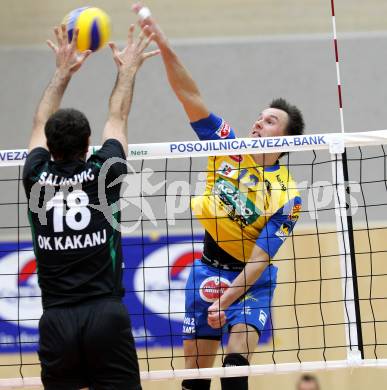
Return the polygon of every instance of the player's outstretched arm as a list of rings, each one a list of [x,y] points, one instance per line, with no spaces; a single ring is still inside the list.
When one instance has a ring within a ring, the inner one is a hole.
[[[139,16],[139,25],[143,28],[148,27],[147,34],[154,33],[155,35],[154,39],[160,49],[162,57],[166,70],[169,82],[174,92],[184,108],[191,122],[195,122],[208,117],[210,113],[205,104],[198,88],[190,73],[184,66],[172,48],[166,36],[154,18],[150,14],[149,9],[144,7],[141,3],[137,3],[132,6],[133,11]]]
[[[54,29],[57,42],[56,46],[51,40],[47,41],[48,46],[52,49],[56,57],[56,69],[54,74],[42,97],[35,114],[33,124],[33,128],[28,149],[30,151],[37,147],[42,147],[47,148],[44,130],[45,125],[50,116],[58,110],[68,84],[72,76],[82,65],[86,59],[91,53],[91,51],[86,51],[80,54],[77,51],[76,43],[79,31],[75,31],[71,42],[69,42],[65,24]]]
[[[133,34],[135,26],[133,24],[129,29],[127,45],[121,52],[113,42],[108,44],[112,50],[114,60],[117,66],[118,70],[116,82],[111,95],[109,103],[109,116],[103,132],[103,142],[112,138],[117,139],[122,145],[126,154],[128,149],[127,126],[128,117],[132,101],[135,78],[136,73],[146,59],[159,54],[159,50],[149,52],[145,53],[145,50],[149,45],[154,36],[152,33],[146,37],[147,30],[141,32],[138,39],[134,39]]]

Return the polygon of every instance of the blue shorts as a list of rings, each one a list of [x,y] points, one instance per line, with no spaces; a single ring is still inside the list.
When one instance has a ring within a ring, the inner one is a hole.
[[[220,339],[233,326],[240,323],[249,325],[255,328],[259,333],[270,326],[270,310],[273,294],[276,286],[277,272],[277,267],[270,265],[266,268],[260,277],[252,287],[242,297],[228,307],[226,311],[227,322],[223,328],[214,329],[207,324],[208,309],[219,296],[232,282],[239,275],[240,271],[232,271],[220,269],[203,263],[197,259],[193,264],[186,286],[185,295],[185,316],[183,326],[183,339],[195,339],[199,338]]]

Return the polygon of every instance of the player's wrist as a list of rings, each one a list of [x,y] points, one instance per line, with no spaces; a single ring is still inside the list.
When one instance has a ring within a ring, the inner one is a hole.
[[[161,51],[170,49],[171,47],[168,39],[166,35],[162,32],[158,32],[155,37],[154,40],[158,46]]]
[[[161,49],[166,48],[169,46],[169,42],[167,37],[160,29],[156,28],[155,37],[154,39],[160,48]]]
[[[227,295],[225,296],[223,295],[219,300],[219,309],[220,311],[224,311],[228,309],[228,308],[231,304],[230,299]]]
[[[54,78],[61,82],[66,82],[70,80],[72,75],[71,70],[64,67],[57,67],[55,71]]]
[[[121,65],[118,69],[118,74],[121,79],[121,77],[130,78],[134,78],[140,66],[139,64],[131,63],[132,64],[125,65]]]

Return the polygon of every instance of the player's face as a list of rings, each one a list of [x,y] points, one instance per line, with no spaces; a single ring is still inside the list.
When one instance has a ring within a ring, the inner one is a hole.
[[[271,137],[282,136],[286,135],[286,130],[288,123],[288,114],[284,111],[279,109],[273,108],[268,108],[263,111],[259,116],[251,128],[249,136],[253,138],[260,137]]]

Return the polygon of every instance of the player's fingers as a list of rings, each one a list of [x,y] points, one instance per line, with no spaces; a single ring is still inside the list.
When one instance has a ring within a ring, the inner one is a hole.
[[[114,56],[116,56],[118,54],[118,50],[117,45],[113,42],[109,42],[108,44],[111,49]]]
[[[142,29],[143,33],[144,31],[145,36],[146,36],[149,38],[152,34],[154,39],[155,34],[153,33],[152,32],[150,26],[145,23]]]
[[[60,27],[55,27],[54,30],[55,35],[57,40],[58,46],[61,47],[63,43],[63,41],[61,31],[59,28]]]
[[[209,317],[208,316],[207,321],[208,325],[213,328],[214,328],[214,321]]]
[[[46,42],[49,47],[55,52],[53,53],[57,53],[58,49],[56,45],[50,40],[47,40]]]
[[[137,47],[141,47],[142,42],[144,41],[145,35],[144,31],[142,29],[138,37],[137,43]]]
[[[67,28],[65,24],[61,24],[62,39],[65,44],[68,44],[69,42],[68,37]]]
[[[155,37],[155,34],[153,33],[149,35],[147,39],[143,40],[141,44],[140,45],[139,49],[142,51],[144,51],[150,44]],[[146,34],[145,30],[144,33],[145,34]]]
[[[219,312],[219,309],[215,308],[211,308],[213,307],[211,305],[208,309],[208,315],[212,315]]]
[[[223,326],[219,321],[212,319],[208,318],[208,325],[215,329],[219,328]]]
[[[92,54],[92,50],[87,50],[83,52],[81,56],[80,63],[83,64],[88,57]]]
[[[147,26],[149,26],[149,22],[146,20],[139,20],[138,23],[141,28],[142,29],[143,29]]]
[[[217,321],[219,322],[220,326],[223,326],[226,321],[226,316],[224,311],[219,311],[221,312],[217,313]]]
[[[77,45],[77,42],[79,34],[79,28],[76,28],[73,32],[71,43],[72,48],[75,49],[76,49]]]
[[[113,42],[109,42],[108,44],[111,49],[113,54],[113,58],[115,62],[118,66],[122,65],[122,61],[120,59],[118,55],[119,52],[117,47],[115,43]]]
[[[220,311],[213,311],[208,314],[208,319],[213,322],[219,322],[225,321],[225,316],[224,312]]]
[[[145,60],[154,56],[155,56],[159,55],[161,51],[159,50],[153,50],[155,51],[148,52],[143,54],[143,59]]]
[[[128,46],[132,45],[133,41],[133,36],[135,28],[135,25],[133,24],[131,24],[129,28],[128,34],[128,38],[127,43],[128,41]]]

